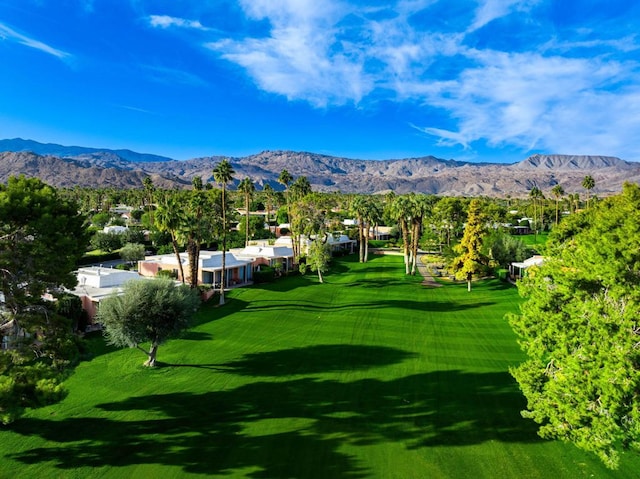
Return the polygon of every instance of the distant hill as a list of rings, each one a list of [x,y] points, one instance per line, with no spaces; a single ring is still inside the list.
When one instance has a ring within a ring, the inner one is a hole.
[[[240,158],[229,158],[235,172],[235,185],[244,177],[249,177],[261,188],[267,183],[277,190],[284,188],[276,181],[280,173],[285,168],[295,177],[305,175],[315,191],[339,191],[347,193],[382,193],[393,191],[399,194],[410,192],[444,195],[471,196],[526,196],[534,185],[548,195],[555,184],[561,184],[567,193],[584,193],[581,183],[586,175],[591,175],[597,183],[593,193],[603,195],[620,192],[624,181],[640,183],[640,163],[627,162],[614,157],[565,155],[535,155],[515,164],[475,163],[440,159],[432,156],[374,161],[341,158],[308,152],[280,151],[265,151],[261,153]],[[181,161],[123,150],[110,150],[49,145],[50,151],[58,147],[58,153],[37,154],[23,151],[27,145],[48,146],[26,140],[0,140],[0,150],[12,147],[21,150],[0,153],[0,181],[6,181],[9,175],[25,174],[39,177],[52,185],[68,187],[76,185],[101,187],[134,188],[141,187],[143,178],[150,175],[157,186],[185,188],[190,186],[193,177],[200,176],[206,182],[213,182],[212,170],[223,157],[214,156]],[[125,159],[121,152],[129,152],[131,158],[144,159],[138,161]]]
[[[4,151],[19,152],[30,152],[42,155],[48,155],[62,158],[79,157],[84,155],[103,154],[111,154],[129,162],[171,161],[171,158],[150,154],[144,154],[125,149],[114,150],[101,148],[91,148],[75,146],[63,146],[58,144],[46,143],[41,143],[31,140],[25,140],[20,138],[0,140],[0,152]]]

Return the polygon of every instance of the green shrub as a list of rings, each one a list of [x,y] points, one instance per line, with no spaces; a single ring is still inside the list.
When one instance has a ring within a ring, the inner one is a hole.
[[[275,269],[271,267],[267,266],[261,266],[259,271],[255,271],[253,277],[254,283],[257,284],[264,283],[273,282],[275,278]]]

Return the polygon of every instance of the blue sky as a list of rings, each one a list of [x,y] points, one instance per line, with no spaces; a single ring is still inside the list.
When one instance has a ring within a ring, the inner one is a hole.
[[[182,159],[213,155],[243,156],[266,150],[290,149],[363,159],[403,158],[431,155],[469,161],[517,162],[534,153],[613,155],[634,162],[640,158],[640,2],[628,0],[401,0],[397,1],[265,0],[0,0],[0,138],[20,137],[69,145],[130,149]]]

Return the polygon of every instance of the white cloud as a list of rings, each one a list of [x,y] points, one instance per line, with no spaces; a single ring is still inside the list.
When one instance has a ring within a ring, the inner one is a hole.
[[[446,124],[410,125],[437,140],[440,146],[460,145],[469,150],[475,143],[559,152],[605,153],[614,151],[623,158],[640,159],[640,147],[633,147],[629,140],[640,128],[640,89],[626,85],[638,85],[638,64],[618,59],[615,53],[635,51],[638,47],[634,33],[606,39],[580,32],[558,39],[540,36],[540,44],[513,53],[488,49],[475,49],[466,43],[468,34],[515,12],[525,14],[540,0],[481,0],[467,25],[438,30],[439,17],[429,22],[429,8],[436,0],[405,0],[378,8],[353,6],[348,3],[310,0],[239,0],[247,18],[268,24],[268,32],[252,38],[223,38],[204,45],[224,59],[243,68],[260,89],[321,107],[352,103],[360,105],[368,98],[394,100],[424,107],[426,113],[438,108],[449,118]]]
[[[0,39],[6,39],[11,40],[28,47],[36,49],[63,60],[72,56],[68,53],[52,47],[42,42],[19,33],[2,23],[0,23]]]
[[[148,19],[151,26],[161,28],[168,28],[175,27],[191,29],[202,30],[208,30],[197,20],[189,20],[181,18],[173,17],[165,15],[152,15],[148,17]]]
[[[373,90],[373,81],[364,71],[362,47],[341,38],[337,22],[343,17],[339,5],[309,0],[274,2],[266,0],[249,0],[241,2],[248,16],[257,20],[268,19],[271,25],[270,35],[264,38],[249,38],[237,41],[229,39],[207,43],[206,47],[218,53],[221,57],[244,67],[257,84],[264,90],[283,95],[292,100],[305,100],[318,107],[323,107],[329,104],[343,104],[351,101],[356,103]]]
[[[427,94],[429,103],[447,111],[457,124],[459,131],[456,135],[426,127],[418,128],[450,144],[455,141],[465,147],[475,141],[484,140],[491,146],[513,145],[526,150],[536,148],[556,152],[604,153],[614,151],[623,156],[640,157],[640,150],[634,150],[625,144],[625,138],[631,138],[640,126],[640,88],[631,88],[613,93],[608,88],[621,80],[632,78],[637,65],[605,61],[601,59],[546,57],[533,53],[511,54],[484,51],[475,53],[476,59],[481,62],[480,66],[465,70],[456,81],[445,83]]]
[[[539,2],[536,0],[479,0],[479,6],[476,10],[474,20],[468,30],[469,32],[477,30],[483,27],[493,21],[509,14],[515,10],[528,10],[530,7]]]

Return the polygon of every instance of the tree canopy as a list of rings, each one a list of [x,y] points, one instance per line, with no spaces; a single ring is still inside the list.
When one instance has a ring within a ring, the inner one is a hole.
[[[539,434],[545,438],[557,438],[572,442],[582,449],[594,452],[612,469],[618,464],[620,449],[629,448],[640,449],[640,331],[638,321],[640,313],[640,186],[626,184],[620,196],[610,198],[583,212],[567,218],[551,233],[547,246],[545,263],[538,269],[531,272],[519,285],[520,294],[526,299],[521,306],[521,313],[509,318],[529,359],[512,371],[527,399],[527,410],[522,413],[540,424]]]
[[[136,347],[148,355],[144,366],[156,366],[156,358],[158,347],[168,339],[176,336],[189,326],[190,319],[199,307],[200,301],[197,291],[185,285],[177,285],[170,279],[136,280],[125,284],[122,294],[109,297],[101,302],[97,318],[103,326],[107,340],[111,344],[121,347]],[[139,344],[150,342],[149,350],[144,350]]]
[[[63,286],[72,287],[77,283],[73,272],[88,243],[84,217],[78,213],[78,206],[72,201],[61,198],[56,190],[36,178],[10,177],[6,185],[0,185],[0,289],[4,306],[0,310],[0,335],[9,338],[8,350],[0,352],[0,421],[6,423],[15,419],[25,407],[34,407],[57,401],[65,394],[61,382],[65,369],[77,359],[78,350],[70,322],[53,312],[53,306],[42,301],[41,297],[45,291],[55,292]]]

